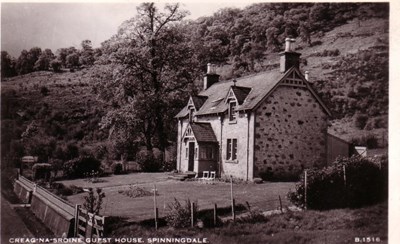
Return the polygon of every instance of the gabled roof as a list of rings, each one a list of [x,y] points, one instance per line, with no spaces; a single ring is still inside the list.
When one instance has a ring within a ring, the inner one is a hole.
[[[214,132],[212,128],[210,123],[203,123],[195,122],[189,125],[192,129],[194,136],[197,142],[218,142]]]
[[[233,92],[236,98],[239,105],[242,105],[244,101],[250,92],[251,90],[252,89],[248,87],[232,86],[231,89]]]
[[[332,114],[322,102],[297,68],[293,67],[284,73],[280,73],[279,69],[267,71],[244,77],[236,78],[236,87],[234,92],[238,100],[243,100],[241,105],[239,101],[239,106],[235,109],[240,110],[250,110],[254,109],[266,98],[273,92],[280,82],[294,72],[300,76],[300,77],[328,115]],[[223,113],[227,111],[228,107],[224,101],[228,93],[232,87],[232,80],[222,81],[214,84],[206,90],[200,91],[199,96],[205,96],[208,98],[201,107],[195,114],[196,116],[200,115],[215,114]],[[188,113],[186,105],[175,117],[180,118],[187,116]]]

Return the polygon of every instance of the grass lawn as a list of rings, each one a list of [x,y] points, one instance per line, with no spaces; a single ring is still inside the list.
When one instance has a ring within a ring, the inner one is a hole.
[[[371,237],[380,239],[379,243],[387,243],[388,236],[387,203],[382,203],[377,205],[358,209],[341,209],[326,211],[314,211],[288,212],[283,214],[271,216],[262,221],[254,222],[231,223],[218,228],[202,229],[197,228],[181,229],[175,229],[167,227],[163,227],[155,232],[154,228],[141,226],[134,224],[121,223],[111,226],[112,231],[109,236],[120,237],[132,237],[132,236],[145,238],[162,237],[178,237],[207,238],[209,242],[214,244],[225,243],[235,244],[250,243],[302,243],[306,244],[333,243],[355,243],[355,238],[364,238]]]
[[[230,207],[230,183],[216,181],[214,184],[206,184],[199,181],[184,181],[184,182],[167,179],[168,174],[162,173],[136,173],[134,174],[122,175],[103,178],[107,182],[95,183],[90,183],[84,180],[62,181],[64,185],[74,185],[84,187],[98,187],[102,188],[106,195],[101,214],[108,216],[119,216],[130,219],[128,221],[140,221],[153,218],[153,196],[148,196],[133,198],[127,196],[120,193],[121,191],[129,189],[129,184],[135,184],[148,191],[152,191],[155,183],[158,192],[157,201],[160,217],[164,217],[168,210],[168,204],[172,203],[176,197],[180,202],[189,199],[192,201],[197,201],[199,209],[212,209],[215,203],[220,207]],[[257,207],[262,210],[270,210],[279,208],[279,196],[281,196],[283,206],[291,205],[286,199],[286,195],[289,190],[294,188],[294,183],[273,183],[267,182],[262,184],[242,183],[233,185],[234,196],[236,203],[246,205],[246,200],[252,207]],[[69,201],[76,204],[82,204],[85,193],[74,195],[68,197]]]

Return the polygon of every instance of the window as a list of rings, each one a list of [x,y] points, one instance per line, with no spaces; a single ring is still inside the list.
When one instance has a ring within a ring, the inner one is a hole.
[[[193,122],[193,118],[194,108],[190,108],[189,111],[189,123],[192,123]]]
[[[230,101],[229,104],[229,121],[235,121],[236,119],[236,101]]]
[[[205,147],[200,147],[200,158],[203,159],[214,159],[214,153],[213,146],[203,146]]]
[[[236,160],[237,158],[237,139],[227,139],[227,152],[226,159],[229,160]]]
[[[187,146],[186,149],[185,158],[187,159],[189,155],[189,149]]]

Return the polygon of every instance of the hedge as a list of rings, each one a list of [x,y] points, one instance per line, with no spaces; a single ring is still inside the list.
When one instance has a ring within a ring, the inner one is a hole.
[[[339,158],[330,166],[320,169],[311,169],[307,170],[307,208],[321,210],[350,207],[355,208],[373,204],[387,199],[388,195],[388,177],[387,156],[375,162],[369,159],[358,156],[354,156],[350,158]],[[289,192],[288,197],[291,202],[297,206],[304,208],[305,207],[304,173],[297,184],[294,192]]]

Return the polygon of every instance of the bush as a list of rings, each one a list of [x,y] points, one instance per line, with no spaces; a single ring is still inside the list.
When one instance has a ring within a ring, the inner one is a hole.
[[[64,175],[65,175],[69,178],[81,178],[92,173],[93,172],[100,172],[101,174],[101,165],[100,161],[91,156],[81,156],[79,157],[68,161],[63,165],[63,169]]]
[[[164,161],[161,166],[161,171],[166,172],[170,172],[176,169],[176,161]]]
[[[168,215],[166,216],[166,220],[168,225],[176,228],[183,228],[191,226],[191,203],[189,199],[185,201],[184,205],[183,205],[175,198],[174,197],[174,201],[172,204],[168,205],[169,211]],[[195,205],[194,213],[198,212],[197,211],[197,204],[193,204]]]
[[[161,159],[155,157],[152,151],[148,150],[141,150],[137,155],[137,162],[139,165],[142,171],[147,172],[159,172],[161,168]]]
[[[118,174],[122,174],[123,172],[123,167],[122,163],[118,162],[119,163],[114,163],[112,166],[113,174],[118,175]]]
[[[117,192],[124,195],[125,195],[129,197],[134,198],[146,196],[153,196],[154,194],[154,192],[152,192],[141,187],[133,185],[129,186],[129,189],[125,190],[121,190]],[[158,193],[155,194],[158,195]]]
[[[372,134],[369,134],[369,135],[361,137],[362,138],[354,138],[351,140],[352,144],[356,145],[365,146],[369,149],[373,149],[378,147],[379,145],[378,140],[376,136]]]
[[[355,208],[376,203],[383,200],[387,199],[387,175],[385,167],[380,168],[377,164],[365,158],[355,156],[350,158],[340,158],[335,161],[333,165],[322,169],[311,169],[307,171],[307,207],[310,209],[316,209],[321,210],[350,207]],[[300,180],[296,185],[296,191],[287,193],[290,201],[299,207],[304,207],[304,173]],[[346,185],[344,179],[343,166],[345,166],[346,178]]]

